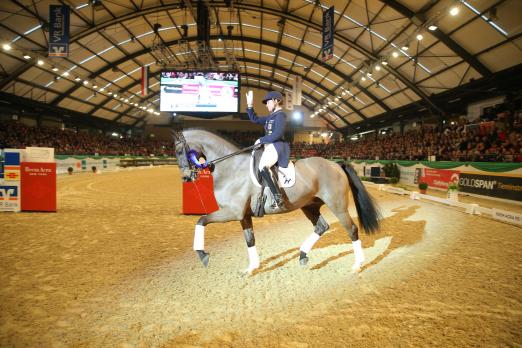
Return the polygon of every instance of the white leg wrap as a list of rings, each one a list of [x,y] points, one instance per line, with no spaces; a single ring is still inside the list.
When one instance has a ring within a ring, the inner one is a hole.
[[[305,241],[300,248],[300,252],[301,251],[305,253],[309,253],[315,243],[319,240],[320,236],[316,233],[314,232],[310,234],[310,235]]]
[[[202,225],[196,225],[195,230],[193,248],[195,250],[204,250],[204,230],[206,228]]]
[[[248,266],[247,272],[251,272],[255,269],[259,268],[260,264],[260,262],[256,247],[257,246],[253,246],[248,248],[249,264],[249,268]]]
[[[355,262],[356,263],[359,265],[361,265],[364,261],[364,254],[360,240],[356,240],[358,241],[352,242],[353,250],[354,250]]]

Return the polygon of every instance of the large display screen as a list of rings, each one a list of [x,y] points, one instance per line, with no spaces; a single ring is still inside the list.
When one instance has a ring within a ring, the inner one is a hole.
[[[162,71],[160,79],[160,110],[167,112],[238,112],[239,108],[239,84],[240,78],[239,73],[235,72],[184,71]]]

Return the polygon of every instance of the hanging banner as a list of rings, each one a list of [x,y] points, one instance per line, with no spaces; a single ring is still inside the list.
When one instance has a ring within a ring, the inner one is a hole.
[[[67,57],[69,53],[69,26],[70,22],[69,15],[69,7],[65,5],[50,5],[49,10],[49,57]]]
[[[302,105],[302,77],[298,75],[294,75],[293,84],[292,83],[293,102],[292,100],[293,105],[297,105],[298,106]]]
[[[333,57],[334,37],[334,6],[333,6],[323,12],[323,17],[322,40],[322,47],[321,52],[323,61],[327,61]]]
[[[149,81],[149,67],[147,66],[143,67],[141,67],[141,94],[142,96],[146,96],[148,95]]]
[[[289,110],[293,110],[294,109],[293,106],[294,106],[293,101],[293,93],[288,91],[285,91],[285,97],[284,99],[285,109]]]

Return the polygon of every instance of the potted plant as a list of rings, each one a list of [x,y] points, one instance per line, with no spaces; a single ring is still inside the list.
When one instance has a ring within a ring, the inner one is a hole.
[[[428,184],[425,182],[419,182],[418,186],[421,194],[426,194],[426,191],[428,187]]]
[[[458,184],[457,182],[450,182],[448,186],[447,195],[448,199],[454,201],[458,201],[458,193],[459,189]]]

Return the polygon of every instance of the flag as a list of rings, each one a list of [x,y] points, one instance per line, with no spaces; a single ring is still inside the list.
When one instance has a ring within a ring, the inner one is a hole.
[[[141,67],[141,94],[142,96],[146,96],[148,95],[149,81],[149,67],[147,66],[143,66],[145,67]]]

